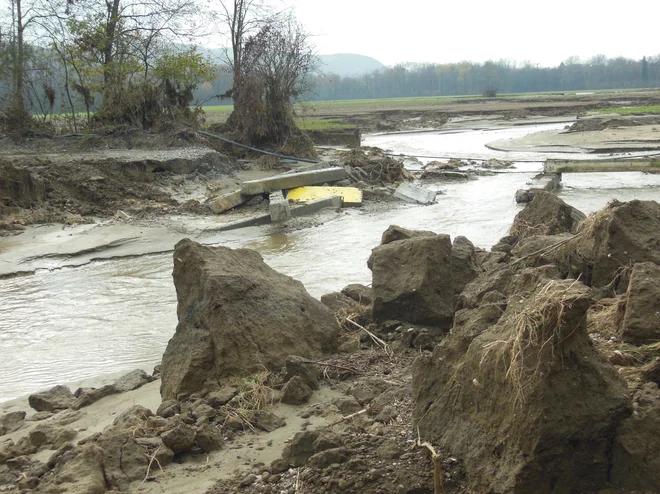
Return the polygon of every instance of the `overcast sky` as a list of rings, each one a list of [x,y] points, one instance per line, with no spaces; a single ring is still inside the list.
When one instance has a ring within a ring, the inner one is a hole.
[[[521,61],[527,60],[547,66],[556,65],[574,54],[584,59],[598,54],[636,58],[660,54],[660,38],[657,27],[660,14],[660,1],[656,0],[555,0],[542,2],[530,0],[456,0],[452,1],[412,0],[283,0],[295,8],[295,15],[312,35],[319,54],[354,53],[370,56],[389,66],[402,62],[455,62],[463,60],[480,61],[506,59]]]

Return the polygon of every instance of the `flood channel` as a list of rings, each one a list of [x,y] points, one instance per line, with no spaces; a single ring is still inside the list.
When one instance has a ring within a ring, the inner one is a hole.
[[[171,275],[172,265],[170,253],[150,256],[95,262],[81,267],[39,271],[34,275],[0,280],[0,402],[57,384],[74,382],[91,377],[140,367],[149,370],[158,362],[176,326],[176,297]],[[442,192],[433,206],[418,206],[399,204],[378,210],[348,209],[317,227],[299,230],[289,234],[270,235],[267,227],[250,230],[254,233],[219,243],[232,247],[246,247],[258,250],[273,268],[302,281],[310,293],[317,297],[351,283],[370,283],[371,275],[365,264],[371,249],[379,243],[382,232],[391,224],[467,237],[478,247],[488,248],[504,235],[521,206],[514,203],[516,189],[528,187],[533,176],[540,171],[547,154],[511,153],[489,150],[484,144],[494,140],[518,137],[534,132],[562,128],[564,124],[552,124],[450,133],[426,133],[367,136],[363,144],[412,155],[520,160],[511,172],[482,177],[465,183],[433,184],[428,186]],[[660,199],[660,176],[637,173],[591,174],[565,174],[560,198],[586,213],[594,212],[611,200]]]

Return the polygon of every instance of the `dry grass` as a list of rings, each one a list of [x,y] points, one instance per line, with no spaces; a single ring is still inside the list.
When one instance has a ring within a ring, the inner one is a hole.
[[[525,403],[528,390],[540,376],[542,364],[560,355],[563,345],[572,336],[573,332],[566,333],[566,316],[573,303],[584,295],[574,289],[577,281],[568,286],[564,283],[552,280],[536,293],[525,309],[515,316],[513,323],[513,330],[509,339],[496,341],[487,345],[482,360],[482,364],[491,354],[506,363],[506,377],[511,381],[516,393],[516,404],[521,405]]]
[[[529,223],[522,220],[516,218],[513,223],[509,231],[510,234],[517,237],[519,242],[524,239],[535,236],[547,235],[549,231],[548,227],[545,225],[533,225]]]
[[[625,312],[626,304],[625,298],[613,298],[611,299],[602,299],[595,304],[590,310],[588,316],[588,333],[597,335],[602,338],[618,337]]]
[[[264,371],[244,378],[235,378],[229,381],[228,385],[237,389],[238,393],[230,402],[233,408],[246,411],[261,410],[274,404],[278,398],[278,393],[275,388],[280,385],[279,379],[268,371]]]

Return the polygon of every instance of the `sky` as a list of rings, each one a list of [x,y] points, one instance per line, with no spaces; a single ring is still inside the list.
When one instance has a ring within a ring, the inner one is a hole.
[[[319,54],[352,53],[372,56],[386,65],[408,62],[448,63],[466,60],[479,61],[508,59],[519,62],[528,61],[545,66],[554,66],[572,56],[587,59],[599,53],[610,57],[623,56],[636,59],[660,54],[660,38],[657,27],[660,14],[660,0],[628,0],[615,2],[611,0],[559,0],[545,1],[523,0],[456,0],[452,1],[410,0],[281,0],[293,7],[296,16],[310,34]]]

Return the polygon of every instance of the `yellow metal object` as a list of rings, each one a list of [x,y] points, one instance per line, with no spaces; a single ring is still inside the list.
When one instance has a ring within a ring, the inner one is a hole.
[[[362,193],[358,188],[352,187],[333,187],[311,186],[306,186],[288,190],[287,199],[292,202],[307,202],[319,199],[322,199],[334,196],[341,196],[343,206],[360,206],[362,203]]]

